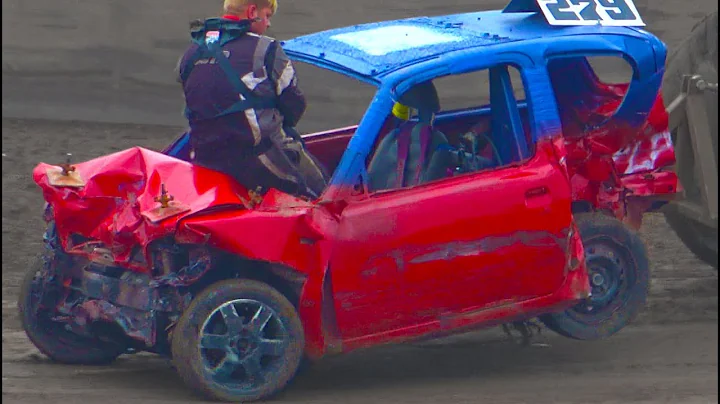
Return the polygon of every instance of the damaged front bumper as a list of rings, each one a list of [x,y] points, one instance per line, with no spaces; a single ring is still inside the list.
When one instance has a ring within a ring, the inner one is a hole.
[[[189,263],[177,270],[164,271],[155,276],[108,264],[110,251],[97,246],[88,255],[68,254],[59,250],[59,246],[49,240],[50,247],[67,258],[59,265],[58,260],[46,276],[60,292],[54,304],[55,321],[64,323],[67,329],[77,334],[96,337],[135,348],[163,353],[167,347],[167,333],[191,301],[191,295],[187,287],[209,270],[211,263],[208,255],[195,253]]]

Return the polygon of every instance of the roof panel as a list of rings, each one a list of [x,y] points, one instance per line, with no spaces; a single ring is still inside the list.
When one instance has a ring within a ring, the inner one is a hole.
[[[475,46],[489,45],[513,40],[512,38],[463,28],[462,24],[446,22],[438,18],[421,17],[409,19],[372,23],[329,30],[299,37],[282,43],[285,50],[291,56],[302,55],[324,59],[330,64],[340,65],[361,75],[375,76],[394,68],[426,59],[452,51]]]
[[[283,42],[283,47],[290,57],[354,76],[376,78],[397,69],[454,51],[471,48],[500,45],[512,42],[544,38],[548,40],[560,36],[586,34],[604,34],[643,35],[639,31],[624,27],[594,26],[561,27],[548,25],[541,13],[527,12],[504,12],[498,10],[433,17],[421,17],[399,20],[378,22],[334,29],[302,36]]]

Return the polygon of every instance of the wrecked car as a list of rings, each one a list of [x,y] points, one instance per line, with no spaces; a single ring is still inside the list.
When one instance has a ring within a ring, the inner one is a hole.
[[[136,147],[75,164],[38,164],[32,173],[46,200],[44,254],[23,282],[19,304],[22,323],[29,338],[42,353],[63,364],[106,364],[126,353],[145,351],[170,357],[183,380],[205,396],[226,401],[257,401],[284,389],[304,362],[373,346],[441,336],[509,323],[519,327],[536,318],[562,336],[584,340],[610,337],[631,322],[646,303],[650,273],[646,247],[626,219],[634,202],[646,209],[676,189],[676,177],[662,169],[673,157],[671,144],[663,143],[660,87],[667,50],[661,41],[632,22],[613,21],[610,11],[576,14],[575,25],[553,26],[548,2],[513,1],[503,10],[380,22],[318,32],[284,42],[284,48],[291,59],[333,71],[378,88],[359,125],[303,136],[308,149],[333,175],[317,200],[300,199],[271,188],[263,194],[244,188],[227,175],[189,163],[187,137],[181,137],[161,152]],[[440,78],[482,71],[488,74],[489,99],[468,108],[444,110],[434,82]],[[586,57],[611,54],[627,59],[634,70],[629,84],[611,85],[599,81]],[[397,101],[412,108],[414,114],[399,126],[391,111]],[[519,86],[525,98],[515,97]]]

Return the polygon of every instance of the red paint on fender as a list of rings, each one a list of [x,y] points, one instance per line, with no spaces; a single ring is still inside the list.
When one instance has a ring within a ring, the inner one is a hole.
[[[89,239],[100,241],[112,250],[118,264],[128,263],[134,246],[145,248],[154,240],[174,234],[177,221],[183,217],[206,209],[232,205],[237,209],[243,209],[243,198],[248,199],[247,191],[224,174],[190,164],[154,151],[136,147],[73,165],[86,185],[82,188],[53,187],[49,182],[47,170],[56,167],[42,162],[33,171],[33,179],[41,188],[45,199],[53,209],[55,224],[63,245],[67,250],[70,235],[77,234]],[[154,224],[145,214],[160,206],[154,198],[160,196],[162,183],[177,204],[186,205],[187,211]]]

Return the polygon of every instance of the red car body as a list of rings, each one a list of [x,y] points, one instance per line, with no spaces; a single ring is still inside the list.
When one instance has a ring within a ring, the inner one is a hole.
[[[74,165],[86,185],[79,189],[53,186],[47,173],[59,170],[55,165],[39,164],[34,171],[34,180],[42,187],[65,251],[91,261],[99,259],[93,246],[100,243],[111,251],[112,265],[155,276],[151,245],[169,236],[179,243],[203,245],[292,270],[304,278],[298,306],[305,330],[307,356],[317,359],[325,354],[434,334],[457,332],[468,327],[486,326],[532,317],[544,312],[563,310],[589,295],[582,245],[570,215],[569,181],[562,169],[557,169],[557,147],[549,142],[538,145],[538,151],[531,161],[521,167],[506,168],[474,177],[460,177],[452,184],[422,186],[407,192],[387,192],[368,199],[346,200],[339,221],[337,204],[323,201],[309,202],[272,190],[256,205],[247,191],[223,174],[139,147]],[[321,159],[329,144],[342,144],[349,130],[311,136],[307,144]],[[161,193],[161,183],[173,197],[171,214],[159,215],[157,198]],[[474,205],[467,202],[479,198],[486,200],[482,215],[467,213]],[[504,177],[509,186],[489,195],[485,190],[489,182],[503,182]],[[549,188],[528,191],[526,184],[536,181]],[[89,241],[74,244],[72,234],[83,234]],[[458,227],[457,221],[471,216],[473,221]],[[517,205],[502,203],[509,200],[519,201]],[[552,268],[565,267],[564,273]],[[454,268],[450,274],[442,268]]]

